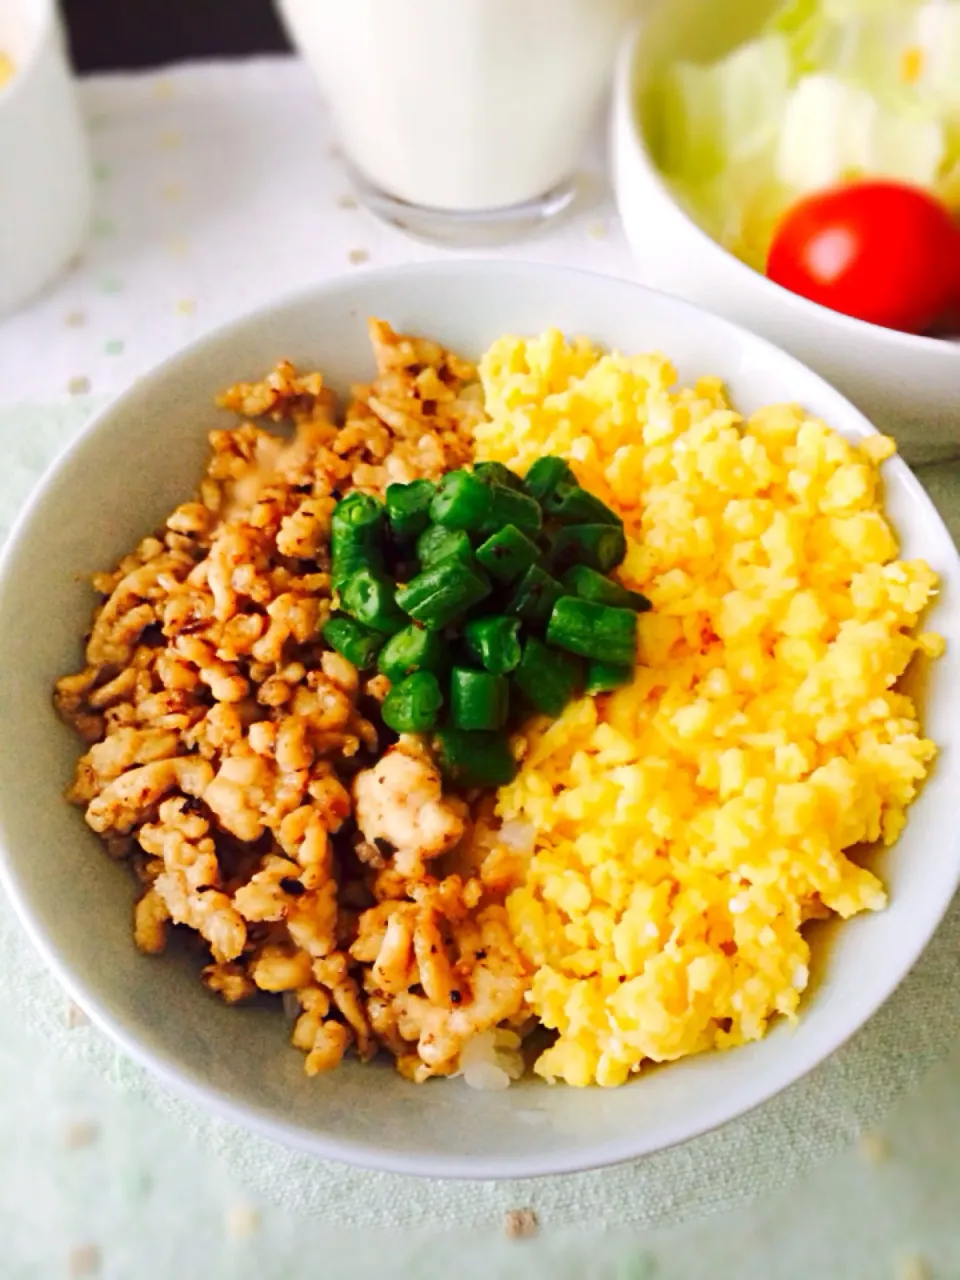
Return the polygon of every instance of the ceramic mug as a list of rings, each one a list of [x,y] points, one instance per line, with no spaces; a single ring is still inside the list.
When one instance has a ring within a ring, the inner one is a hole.
[[[89,151],[66,53],[55,0],[9,0],[0,7],[0,48],[13,66],[13,75],[0,86],[0,314],[29,299],[62,270],[83,244],[90,222],[92,198]]]

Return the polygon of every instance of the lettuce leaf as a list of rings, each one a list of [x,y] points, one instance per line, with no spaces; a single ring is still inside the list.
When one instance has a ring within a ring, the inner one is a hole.
[[[660,85],[659,163],[667,174],[688,181],[704,181],[719,172],[725,165],[772,153],[790,85],[790,64],[786,40],[771,34],[745,44],[713,66],[679,62],[671,68]]]
[[[755,38],[712,65],[677,63],[667,70],[657,100],[658,162],[706,230],[748,262],[762,270],[770,240],[786,208],[803,194],[861,177],[880,176],[922,185],[960,210],[960,0],[782,0]]]
[[[777,154],[776,169],[780,182],[800,195],[868,175],[912,182],[928,188],[934,185],[946,157],[946,138],[943,124],[938,120],[915,119],[884,107],[869,91],[826,74],[804,76],[792,94],[785,110]]]

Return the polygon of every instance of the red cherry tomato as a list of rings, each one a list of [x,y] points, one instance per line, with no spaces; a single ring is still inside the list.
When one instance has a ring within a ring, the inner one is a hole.
[[[885,180],[855,183],[805,198],[789,211],[777,231],[768,257],[767,276],[789,290],[833,310],[885,327],[916,333],[925,332],[960,301],[960,233],[947,208],[921,189]]]

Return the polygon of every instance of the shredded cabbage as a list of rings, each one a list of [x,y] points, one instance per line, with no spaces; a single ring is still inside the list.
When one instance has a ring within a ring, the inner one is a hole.
[[[786,41],[772,34],[746,44],[715,65],[677,63],[667,71],[661,90],[661,165],[674,176],[693,181],[712,177],[731,162],[736,163],[772,152],[776,141],[778,118],[785,105],[790,88],[790,67]]]
[[[739,256],[762,270],[774,229],[788,206],[802,194],[857,177],[882,176],[920,184],[960,211],[960,0],[783,0],[755,38],[711,66],[680,62],[668,69],[656,91],[656,160],[707,230]]]
[[[801,195],[865,175],[880,176],[934,188],[947,153],[944,128],[940,120],[913,119],[884,106],[869,91],[826,74],[812,74],[803,78],[791,95],[781,124],[776,173],[787,189]]]

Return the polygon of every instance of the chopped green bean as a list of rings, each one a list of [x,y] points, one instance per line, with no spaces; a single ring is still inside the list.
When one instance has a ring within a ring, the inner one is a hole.
[[[419,671],[410,675],[392,688],[382,704],[381,712],[384,723],[398,733],[426,733],[435,727],[443,699],[438,680],[432,672]]]
[[[502,676],[463,667],[454,667],[451,673],[450,694],[450,714],[453,727],[465,730],[498,730],[505,726],[509,710],[509,689],[507,680]]]
[[[493,496],[497,491],[469,472],[458,470],[447,474],[442,481],[430,505],[430,518],[438,525],[451,529],[479,533],[484,526]]]
[[[562,582],[568,593],[587,600],[616,607],[633,609],[636,613],[647,612],[652,606],[650,600],[641,593],[632,591],[624,587],[619,583],[582,564],[573,566],[563,575]]]
[[[563,483],[576,484],[576,478],[565,460],[554,456],[543,456],[532,464],[524,479],[524,486],[528,494],[542,505],[547,501],[559,484]]]
[[[473,564],[473,550],[468,535],[461,530],[446,529],[438,525],[431,525],[417,540],[417,553],[422,569],[428,568],[444,559],[453,558]]]
[[[581,677],[582,669],[579,660],[545,645],[534,637],[529,637],[525,642],[522,659],[514,676],[515,684],[523,696],[536,710],[556,718],[574,696]]]
[[[474,467],[474,474],[486,484],[495,484],[518,490],[524,486],[521,478],[501,463],[493,461],[476,463]]]
[[[468,653],[480,662],[490,672],[497,675],[504,675],[514,670],[520,662],[521,648],[519,640],[520,620],[514,617],[496,616],[485,616],[468,622],[463,629],[463,640]]]
[[[561,574],[574,564],[584,564],[603,574],[607,573],[622,561],[626,553],[626,541],[622,529],[614,525],[602,524],[567,525],[560,529],[553,540],[550,555],[551,567],[554,573]]]
[[[352,618],[339,614],[334,614],[328,619],[321,632],[323,638],[332,648],[360,670],[370,669],[374,664],[379,651],[384,642],[384,636],[363,625]]]
[[[343,609],[357,620],[375,630],[390,634],[397,632],[406,625],[406,618],[396,602],[396,593],[394,584],[382,574],[367,568],[354,572],[341,588],[341,601]]]
[[[529,623],[536,623],[544,621],[549,617],[555,604],[563,594],[563,588],[559,582],[538,565],[532,565],[518,582],[505,607],[507,613],[517,616]]]
[[[408,541],[416,538],[427,528],[430,519],[429,508],[437,487],[430,480],[420,479],[407,484],[390,484],[385,493],[387,516],[393,533],[400,541]]]
[[[632,664],[636,662],[637,615],[631,610],[617,608],[565,595],[555,604],[547,628],[546,637],[550,644],[586,657],[614,663]]]
[[[376,667],[392,684],[381,710],[384,724],[398,733],[431,733],[445,779],[462,787],[496,787],[512,780],[517,770],[505,731],[517,721],[510,704],[521,696],[528,708],[556,717],[582,686],[591,694],[612,691],[631,681],[635,669],[637,614],[651,607],[646,597],[605,576],[627,553],[622,521],[607,505],[580,485],[567,461],[550,455],[535,462],[523,480],[501,462],[482,462],[447,474],[437,485],[426,479],[388,486],[384,502],[354,491],[336,504],[331,523],[331,574],[342,612],[329,618],[321,630],[326,643],[363,671]],[[446,710],[438,676],[452,664]],[[495,589],[498,613],[490,612],[490,597]]]
[[[592,660],[587,663],[584,692],[590,695],[613,691],[630,683],[634,675],[635,669],[631,664],[612,663],[600,660]]]
[[[469,566],[456,559],[448,558],[423,571],[397,592],[397,603],[408,614],[432,630],[442,630],[491,593],[489,582]]]
[[[542,527],[543,515],[539,504],[525,493],[501,485],[487,487],[487,500],[484,507],[484,517],[480,531],[486,535],[490,535],[511,524],[529,536],[536,536]]]
[[[362,567],[380,571],[384,563],[382,537],[385,524],[385,511],[381,503],[370,495],[353,492],[337,504],[331,520],[331,551],[333,584],[338,587]]]
[[[441,770],[449,782],[466,788],[503,786],[513,780],[517,770],[517,764],[510,750],[507,735],[501,732],[466,731],[453,728],[443,728],[435,735],[434,745]]]
[[[535,543],[513,525],[508,524],[482,543],[476,551],[476,559],[498,583],[510,584],[539,559],[540,553]]]
[[[622,519],[597,497],[577,484],[560,483],[543,503],[544,513],[564,524],[609,524],[622,527]]]
[[[409,625],[390,637],[380,652],[377,670],[395,684],[417,671],[423,670],[438,671],[443,665],[443,647],[438,634],[415,625]]]
[[[332,533],[373,534],[379,537],[382,532],[385,516],[383,504],[374,496],[357,491],[353,491],[337,503],[332,516],[331,525]]]
[[[362,545],[356,544],[351,546],[342,547],[336,555],[331,557],[331,581],[336,590],[341,590],[347,581],[355,574],[372,568],[375,572],[383,569],[383,556],[378,546],[376,554],[372,556]]]

